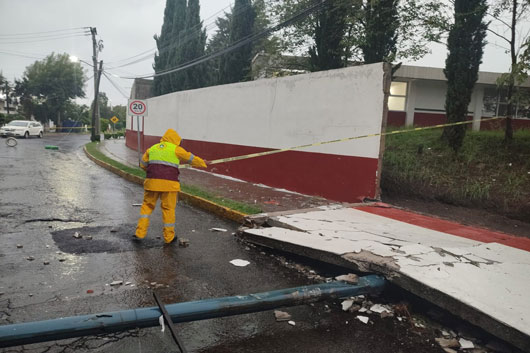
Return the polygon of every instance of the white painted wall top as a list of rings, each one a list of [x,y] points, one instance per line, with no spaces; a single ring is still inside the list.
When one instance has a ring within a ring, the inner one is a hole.
[[[185,139],[269,148],[275,149],[381,132],[384,102],[383,81],[383,63],[373,64],[281,78],[267,79],[173,93],[149,99],[149,118],[145,122],[145,135],[160,136],[169,128],[174,128]],[[373,158],[379,157],[380,136],[364,139],[309,148],[304,151]]]

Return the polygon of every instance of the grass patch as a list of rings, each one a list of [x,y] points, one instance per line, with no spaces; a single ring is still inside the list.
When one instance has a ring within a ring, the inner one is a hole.
[[[476,205],[487,208],[496,208],[503,212],[530,212],[530,130],[521,130],[514,132],[514,140],[508,144],[504,143],[504,131],[467,132],[461,151],[456,154],[441,140],[442,129],[434,129],[385,136],[386,147],[383,161],[382,186],[385,191],[391,193],[406,194],[438,199],[444,201],[462,205]]]
[[[214,194],[194,186],[190,186],[181,184],[182,191],[192,195],[200,197],[220,205],[237,211],[246,214],[257,214],[263,211],[258,207],[229,199],[214,195]],[[98,142],[91,142],[85,145],[88,152],[90,154],[96,158],[117,168],[123,171],[140,177],[145,178],[146,174],[141,168],[136,168],[125,165],[114,160],[99,151]]]
[[[98,142],[91,142],[85,145],[85,146],[89,154],[90,154],[97,159],[102,161],[115,167],[123,171],[136,176],[144,178],[146,177],[145,171],[140,168],[136,168],[125,165],[110,158],[106,156],[106,155],[99,151]]]
[[[195,186],[185,185],[181,185],[181,189],[185,192],[190,194],[196,196],[206,199],[220,205],[227,207],[245,214],[257,214],[263,212],[259,207],[252,205],[243,203],[229,199],[218,196],[211,193],[203,190]]]

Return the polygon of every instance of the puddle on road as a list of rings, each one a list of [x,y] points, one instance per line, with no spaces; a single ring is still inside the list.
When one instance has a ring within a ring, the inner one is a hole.
[[[147,237],[140,241],[134,239],[135,224],[127,224],[116,227],[107,226],[87,227],[72,228],[61,230],[51,232],[53,239],[59,250],[65,253],[76,254],[101,253],[113,253],[153,248],[162,248],[164,244],[163,240],[156,237]],[[82,236],[79,239],[73,236],[77,233]]]

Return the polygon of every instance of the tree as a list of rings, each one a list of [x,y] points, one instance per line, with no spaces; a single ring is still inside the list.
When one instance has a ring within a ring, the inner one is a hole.
[[[316,16],[316,22],[314,28],[314,45],[309,48],[310,63],[311,71],[316,71],[333,69],[345,66],[345,62],[344,58],[346,55],[343,39],[346,31],[346,25],[347,9],[344,5],[344,1],[339,1],[335,3],[329,1],[324,5],[324,9]]]
[[[414,60],[419,59],[429,52],[428,44],[434,41],[439,42],[446,29],[441,25],[447,23],[444,10],[446,6],[443,2],[432,0],[328,0],[327,4],[342,8],[345,16],[345,30],[340,44],[335,44],[336,52],[342,52],[344,67],[349,60],[359,63],[365,63],[385,61],[390,62],[398,61],[406,58]],[[318,41],[316,36],[320,14],[314,14],[303,20],[297,22],[283,32],[282,46],[285,52],[299,53],[301,48],[315,46]],[[314,4],[314,0],[279,0],[273,8],[275,15],[282,19],[286,19]]]
[[[155,55],[153,68],[156,74],[170,68],[178,61],[177,57],[179,42],[179,37],[181,32],[184,28],[186,7],[186,0],[166,0],[166,6],[164,12],[164,18],[160,36],[156,35],[154,37],[157,47],[158,53]],[[172,88],[171,75],[162,75],[160,76],[155,76],[153,84],[153,93],[155,96],[167,93],[172,92]]]
[[[466,119],[474,85],[478,78],[479,67],[482,61],[487,25],[484,21],[487,9],[486,0],[454,0],[454,23],[449,33],[448,42],[448,55],[444,72],[447,79],[447,90],[445,107],[448,123],[462,122]],[[442,136],[456,152],[461,147],[465,134],[465,126],[460,125],[445,127]]]
[[[239,82],[243,80],[248,80],[251,67],[252,53],[252,44],[249,43],[231,52],[226,54],[221,58],[220,73],[220,79],[221,83],[228,83]],[[235,0],[232,17],[229,26],[229,42],[232,44],[244,39],[253,33],[254,25],[256,14],[250,0]]]
[[[32,105],[31,109],[42,123],[49,119],[60,125],[61,115],[64,115],[65,105],[72,99],[86,97],[83,88],[86,79],[82,68],[79,62],[71,62],[68,54],[56,54],[52,53],[44,59],[36,62],[26,68],[21,81],[18,81],[18,89],[26,105]]]
[[[505,140],[507,142],[513,139],[513,133],[512,120],[514,113],[514,105],[520,96],[516,85],[522,83],[528,76],[529,57],[526,52],[521,53],[521,49],[527,48],[530,40],[528,33],[522,39],[518,29],[522,22],[526,20],[530,11],[530,2],[527,0],[496,0],[493,5],[490,15],[494,20],[504,30],[488,30],[493,34],[507,43],[509,47],[505,51],[510,54],[511,62],[509,72],[501,76],[498,81],[499,88],[506,91],[506,100],[507,104],[506,111]],[[506,30],[509,31],[509,36],[505,35]]]
[[[76,121],[82,124],[91,125],[91,116],[89,107],[86,105],[80,105],[72,101],[70,101],[65,104],[65,117],[72,121]]]
[[[230,30],[231,12],[225,12],[223,16],[218,17],[215,22],[217,27],[216,31],[209,42],[206,49],[206,53],[209,54],[216,52],[228,47],[230,44]],[[225,64],[221,56],[208,61],[208,86],[221,84],[221,66]]]

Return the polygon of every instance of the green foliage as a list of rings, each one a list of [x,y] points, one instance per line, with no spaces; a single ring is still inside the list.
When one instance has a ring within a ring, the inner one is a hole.
[[[448,18],[446,14],[447,5],[439,1],[429,0],[335,0],[330,2],[333,6],[343,8],[345,16],[345,29],[340,48],[342,51],[344,63],[351,60],[359,63],[381,61],[392,62],[405,59],[418,60],[429,52],[428,44],[432,42],[440,42],[442,36],[447,30]],[[282,33],[283,37],[281,44],[283,50],[295,54],[300,52],[301,48],[317,45],[316,36],[320,15],[313,15],[296,23]],[[311,0],[278,0],[273,6],[273,12],[276,17],[286,19],[315,3]]]
[[[474,85],[478,78],[478,70],[482,61],[487,25],[483,20],[487,10],[486,0],[455,0],[455,21],[450,31],[448,41],[448,55],[444,72],[447,79],[447,90],[445,107],[448,123],[462,122],[466,119]],[[462,145],[466,130],[464,125],[444,127],[443,137],[453,149],[456,152]]]
[[[346,54],[343,40],[346,30],[347,9],[342,1],[335,2],[328,2],[324,5],[324,9],[319,12],[316,16],[316,20],[313,37],[315,44],[309,48],[310,63],[311,71],[317,71],[326,70],[344,67]]]
[[[515,132],[516,137],[511,146],[505,146],[502,131],[490,131],[468,132],[462,146],[457,154],[440,139],[441,130],[424,130],[386,136],[382,173],[382,187],[385,192],[431,198],[459,205],[476,206],[490,208],[499,212],[505,212],[517,217],[529,219],[530,213],[530,206],[526,201],[530,199],[530,130],[520,130]],[[423,146],[419,154],[419,146]]]
[[[220,66],[220,83],[232,83],[250,79],[249,76],[252,57],[252,44],[249,43],[233,51],[222,56]],[[228,40],[230,44],[235,43],[249,36],[253,33],[254,25],[256,14],[250,0],[235,0],[233,11],[235,15],[231,17],[229,24]]]
[[[25,113],[34,114],[39,121],[45,122],[49,119],[57,122],[59,116],[64,116],[65,106],[72,99],[86,97],[83,88],[85,80],[84,72],[79,62],[70,62],[68,54],[56,54],[52,53],[44,59],[36,62],[27,67],[21,80],[16,82],[16,92],[21,98],[21,102]]]
[[[65,105],[64,109],[64,114],[65,118],[70,120],[79,122],[83,124],[90,125],[91,123],[91,117],[89,108],[85,105],[80,105],[72,101],[68,101]]]

